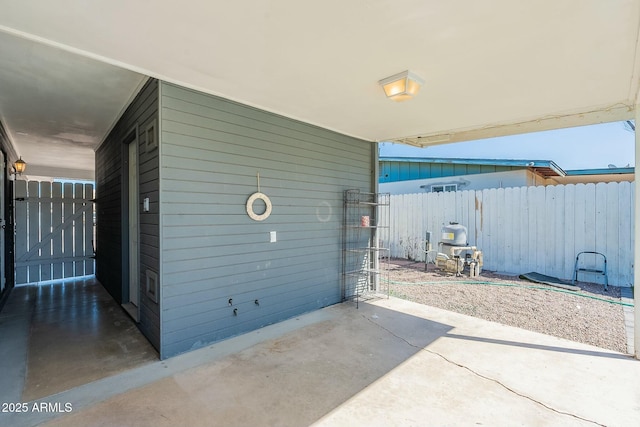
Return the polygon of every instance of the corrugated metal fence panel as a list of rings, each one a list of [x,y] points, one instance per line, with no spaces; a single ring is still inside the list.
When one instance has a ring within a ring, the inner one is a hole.
[[[92,244],[93,234],[93,184],[65,184],[33,181],[16,181],[16,242],[15,246],[16,272],[16,284],[31,283],[94,274],[94,265]]]
[[[452,221],[459,222],[467,227],[469,244],[477,246],[484,252],[485,269],[513,273],[523,273],[534,271],[568,280],[572,278],[576,253],[583,251],[596,251],[605,254],[608,264],[609,284],[627,286],[633,282],[633,206],[634,183],[622,182],[513,188],[441,193],[427,193],[391,196],[390,230],[387,237],[392,257],[424,260],[424,241],[426,232],[431,231],[434,250],[440,240],[442,226]],[[584,274],[580,280],[601,281],[601,276]],[[595,259],[586,258],[588,263],[596,263]]]

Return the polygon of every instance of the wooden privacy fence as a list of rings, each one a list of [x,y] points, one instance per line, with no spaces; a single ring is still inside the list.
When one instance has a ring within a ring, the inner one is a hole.
[[[31,181],[15,181],[15,196],[16,200],[15,217],[16,226],[15,247],[16,268],[15,272],[16,284],[22,284],[94,274],[93,243],[93,206],[94,190],[92,184],[55,183]]]
[[[633,283],[634,219],[634,183],[624,182],[512,188],[438,193],[429,193],[391,196],[389,231],[381,230],[381,238],[384,245],[389,247],[392,257],[406,258],[423,261],[425,232],[431,231],[434,250],[440,240],[442,226],[453,220],[468,227],[468,244],[478,246],[484,253],[485,270],[522,274],[533,271],[548,275],[571,280],[576,256],[579,251],[595,251],[603,253],[607,258],[610,285],[627,286]],[[582,274],[579,280],[601,282],[602,276]]]

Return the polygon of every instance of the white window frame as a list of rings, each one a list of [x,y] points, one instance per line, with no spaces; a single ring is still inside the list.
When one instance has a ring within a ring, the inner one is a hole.
[[[453,191],[453,192],[457,191],[457,184],[440,184],[438,185],[432,185],[431,188],[431,192],[449,192]]]

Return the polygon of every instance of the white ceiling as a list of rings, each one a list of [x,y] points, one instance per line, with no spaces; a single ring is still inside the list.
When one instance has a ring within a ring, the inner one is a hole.
[[[28,163],[27,172],[30,177],[37,175],[82,179],[93,178],[94,160],[94,149],[104,136],[128,102],[130,96],[145,77],[139,74],[28,40],[15,37],[5,33],[0,34],[0,117],[16,146],[18,152]]]
[[[534,1],[492,0],[327,0],[315,3],[296,0],[226,1],[197,0],[169,1],[116,0],[97,2],[82,0],[58,0],[54,2],[0,0],[0,39],[0,114],[21,154],[32,163],[65,162],[65,156],[44,149],[55,140],[68,152],[78,147],[78,162],[88,169],[89,151],[102,137],[145,75],[156,77],[369,140],[402,140],[417,144],[439,143],[632,118],[638,90],[640,0],[540,0]],[[377,81],[408,68],[427,81],[417,98],[401,104],[386,99]],[[32,41],[64,48],[67,53]],[[110,64],[92,61],[87,56]]]

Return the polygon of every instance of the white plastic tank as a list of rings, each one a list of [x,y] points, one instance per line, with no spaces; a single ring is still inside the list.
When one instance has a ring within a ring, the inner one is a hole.
[[[441,243],[451,246],[468,246],[467,233],[467,228],[464,226],[454,222],[452,222],[448,225],[445,225],[442,229]]]

